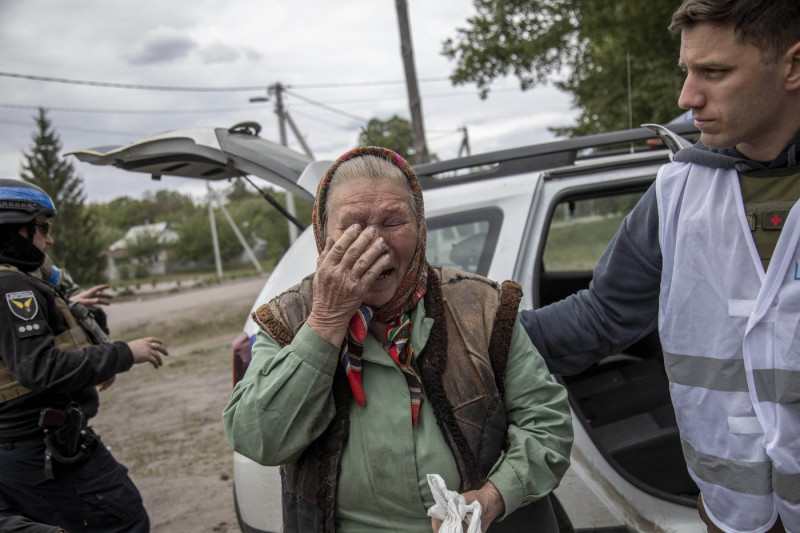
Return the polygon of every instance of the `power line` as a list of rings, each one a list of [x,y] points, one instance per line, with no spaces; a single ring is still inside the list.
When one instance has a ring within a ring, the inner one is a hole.
[[[317,116],[297,110],[297,108],[293,106],[291,110],[292,116],[298,116],[324,124],[334,127],[346,130],[344,131],[349,131],[350,128],[348,128],[342,124],[322,119]]]
[[[371,86],[396,85],[405,84],[405,81],[399,80],[393,80],[391,81],[375,81],[371,82],[367,81],[361,82],[347,82],[337,83],[315,84],[291,85],[288,87],[299,89],[308,89],[335,88],[359,86]],[[450,77],[437,77],[433,78],[421,78],[417,81],[428,83],[450,81]]]
[[[401,94],[395,97],[389,97],[383,96],[379,98],[358,98],[334,101],[324,104],[329,106],[336,105],[361,105],[366,103],[406,101],[408,96]],[[445,93],[424,93],[422,99],[463,97],[468,96],[476,96],[476,91],[454,91]],[[493,89],[491,93],[514,92],[520,92],[520,88],[505,88]],[[291,94],[295,96],[300,96],[292,92]]]
[[[298,94],[292,91],[286,90],[285,92],[290,95],[295,97],[308,103],[322,108],[327,110],[347,117],[368,124],[369,120],[337,109],[322,103],[313,100],[304,96]]]
[[[430,138],[431,141],[438,141],[443,139],[457,134],[461,134],[461,130],[452,130],[447,132],[441,131],[435,135],[432,135]],[[431,133],[431,130],[426,130],[430,133]]]
[[[13,109],[35,110],[41,107],[54,112],[101,114],[154,115],[178,115],[212,113],[224,113],[254,110],[253,106],[201,109],[143,109],[139,110],[131,109],[88,108],[23,104],[14,104],[0,103],[0,108]],[[288,90],[285,92],[307,103],[367,124],[367,119],[335,108],[330,104],[325,104]],[[337,105],[352,105],[377,102],[403,101],[405,97],[399,96],[395,98],[341,100],[333,103]],[[423,97],[427,99],[436,98],[467,96],[475,95],[471,92],[427,94]],[[516,88],[500,89],[494,89],[494,92],[519,92]]]
[[[60,131],[64,130],[85,132],[86,133],[97,133],[107,135],[112,135],[128,137],[142,137],[147,135],[141,132],[128,132],[94,129],[69,126],[62,126],[60,125],[56,128]],[[32,129],[36,127],[33,121],[28,122],[0,119],[0,124],[6,124],[28,128]]]
[[[94,86],[112,88],[165,91],[215,92],[253,91],[258,90],[262,90],[266,86],[234,87],[219,87],[215,88],[205,87],[158,86],[157,85],[129,84],[78,80],[45,76],[40,76],[23,74],[6,72],[0,72],[0,76],[37,81]]]
[[[307,103],[347,117],[367,124],[369,120],[349,113],[335,108],[328,104],[321,103],[292,91],[285,89],[286,93]],[[425,95],[425,98],[450,97],[467,95],[467,93],[460,93],[454,94],[450,93],[448,94],[443,94]],[[391,99],[383,98],[379,100],[353,100],[349,103],[362,103],[369,101],[396,101],[403,100],[405,97],[397,97],[399,98]],[[506,92],[502,88],[499,92]],[[346,102],[339,102],[339,104],[343,104]],[[513,89],[514,91],[518,91],[518,89]]]
[[[220,108],[180,110],[176,109],[153,109],[149,110],[85,108],[26,104],[14,104],[0,103],[0,108],[12,109],[35,110],[42,108],[56,112],[102,114],[145,115],[178,115],[212,113],[221,113],[249,111],[257,108],[253,106]],[[310,105],[313,105],[364,123],[369,123],[367,119],[335,108],[328,104],[319,102],[290,91],[286,92]],[[377,102],[403,101],[406,97],[399,96],[395,98],[365,99],[342,100],[334,103],[337,105],[352,105]],[[456,93],[426,94],[425,99],[447,97],[470,96],[475,93],[460,92]],[[498,89],[494,92],[501,92],[518,91],[518,89]],[[259,106],[263,108],[268,106]],[[296,108],[297,104],[292,107]]]
[[[160,110],[141,110],[77,108],[41,105],[9,104],[4,104],[0,103],[0,108],[19,109],[30,109],[35,110],[41,107],[49,111],[103,114],[157,114],[161,115],[166,114],[188,114],[209,113],[228,112],[252,110],[254,106],[245,107],[181,110],[172,109]]]
[[[142,90],[165,91],[200,92],[233,92],[256,91],[264,90],[269,84],[253,86],[209,87],[166,86],[139,84],[130,84],[106,82],[79,80],[46,76],[42,76],[5,72],[0,72],[0,76],[14,78],[38,81],[112,88]],[[393,81],[373,81],[318,84],[294,85],[295,88],[312,89],[366,86],[405,84],[403,80]],[[449,78],[434,78],[420,79],[419,82],[430,82],[449,81]]]

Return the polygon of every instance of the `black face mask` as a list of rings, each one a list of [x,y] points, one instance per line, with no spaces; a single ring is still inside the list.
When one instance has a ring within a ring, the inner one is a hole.
[[[23,272],[30,272],[35,270],[43,265],[46,255],[33,244],[33,233],[29,230],[31,237],[26,238],[19,234],[20,225],[4,225],[0,227],[0,263],[8,264],[17,268]],[[33,232],[37,231],[34,225]]]

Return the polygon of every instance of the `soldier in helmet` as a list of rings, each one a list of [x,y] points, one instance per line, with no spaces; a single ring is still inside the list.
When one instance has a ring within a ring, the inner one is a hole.
[[[40,522],[57,525],[68,531],[114,532],[118,531],[149,532],[149,520],[138,491],[127,474],[127,469],[116,461],[87,422],[98,410],[97,386],[140,363],[149,363],[159,368],[167,351],[160,339],[149,337],[128,342],[98,343],[70,310],[69,302],[52,286],[29,274],[40,268],[45,259],[45,250],[53,243],[50,218],[57,212],[50,197],[38,187],[18,180],[0,180],[0,517],[20,515]]]

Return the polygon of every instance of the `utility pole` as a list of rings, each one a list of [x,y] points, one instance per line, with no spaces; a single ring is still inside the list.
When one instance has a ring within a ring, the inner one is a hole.
[[[302,136],[298,128],[288,112],[287,110],[284,114],[285,118],[293,132],[298,142],[301,146],[305,154],[309,156],[313,161],[314,156],[311,150],[305,140]]]
[[[415,143],[415,162],[420,163],[427,163],[430,159],[426,143],[422,112],[415,67],[413,50],[408,17],[408,12],[406,0],[396,0],[396,4],[401,42],[401,54],[403,59],[411,117]]]
[[[217,277],[221,280],[223,275],[217,230],[214,213],[213,204],[213,197],[211,188],[209,182],[206,182],[207,188],[207,197],[209,217],[212,241]]]
[[[219,243],[213,204],[215,200],[218,204],[229,225],[247,254],[253,263],[258,272],[262,272],[262,268],[253,251],[244,238],[232,217],[226,208],[223,201],[218,192],[211,188],[209,182],[206,182],[207,188],[207,199],[213,250],[217,275],[218,279],[222,279],[223,273]]]
[[[278,82],[267,88],[267,97],[252,97],[248,100],[252,103],[269,101],[271,96],[275,95],[275,111],[279,119],[279,137],[281,146],[288,147],[286,129],[286,123],[290,126],[297,140],[308,157],[313,160],[314,156],[308,145],[288,112],[283,105],[283,92],[286,88]],[[294,195],[287,190],[285,194],[286,204],[285,209],[270,196],[259,189],[248,179],[251,184],[259,190],[266,199],[288,219],[290,244],[296,240],[299,234],[297,229],[304,229],[301,223],[297,221],[295,208]]]
[[[235,235],[244,249],[246,254],[253,264],[256,269],[260,274],[263,271],[261,266],[253,251],[239,230],[234,220],[225,206],[224,202],[220,194],[209,187],[208,191],[209,195],[213,195],[216,200],[219,207]],[[211,211],[213,215],[213,209]]]
[[[279,120],[279,132],[281,145],[288,146],[286,131],[286,114],[284,109],[282,96],[284,88],[282,84],[278,82],[269,87],[269,92],[275,94],[275,112],[278,116]],[[285,194],[287,211],[294,217],[296,217],[296,212],[294,199],[294,195],[287,190]],[[290,244],[294,242],[298,237],[298,229],[292,222],[288,222]]]
[[[458,155],[461,158],[464,152],[468,156],[472,155],[471,154],[467,126],[462,126],[460,129],[463,135],[462,137],[462,141],[459,148]]]

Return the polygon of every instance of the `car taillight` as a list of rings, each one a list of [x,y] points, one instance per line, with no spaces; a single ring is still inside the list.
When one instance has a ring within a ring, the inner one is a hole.
[[[242,379],[249,365],[251,357],[251,339],[246,333],[242,332],[232,341],[233,367],[233,383],[234,385]]]

